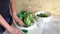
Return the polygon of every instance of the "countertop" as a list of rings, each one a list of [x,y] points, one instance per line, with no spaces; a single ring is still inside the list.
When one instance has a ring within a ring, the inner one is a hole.
[[[52,17],[51,21],[45,24],[44,25],[42,24],[41,26],[36,25],[37,26],[33,29],[28,31],[28,34],[60,34],[60,26],[59,28],[60,24],[60,16],[52,16]],[[6,30],[3,34],[8,34],[10,33]],[[16,27],[14,25],[11,26]],[[43,28],[42,26],[43,25]]]

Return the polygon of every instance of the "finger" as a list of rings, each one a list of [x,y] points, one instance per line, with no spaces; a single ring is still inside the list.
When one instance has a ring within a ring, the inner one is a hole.
[[[24,26],[24,23],[21,21],[19,21],[19,24],[22,26]]]
[[[23,21],[20,19],[18,20],[20,24],[24,25]]]
[[[19,19],[18,18],[18,22],[22,27],[24,25],[23,21]]]
[[[21,31],[21,34],[23,34],[25,33]]]
[[[17,34],[24,34],[22,32],[18,32]]]
[[[19,33],[17,34],[21,34],[23,33]]]
[[[17,17],[16,17],[15,21],[18,22],[22,27],[24,25],[23,21]]]
[[[22,32],[18,34],[24,34]]]
[[[24,34],[25,33],[19,30],[19,32],[20,34]]]
[[[13,23],[16,24],[15,20],[13,18]]]

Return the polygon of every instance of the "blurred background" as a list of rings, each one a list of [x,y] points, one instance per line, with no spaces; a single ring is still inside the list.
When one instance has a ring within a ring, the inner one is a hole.
[[[21,11],[22,10],[28,10],[32,12],[33,13],[37,11],[46,11],[50,12],[54,15],[60,16],[60,0],[16,0],[16,5],[17,13]]]

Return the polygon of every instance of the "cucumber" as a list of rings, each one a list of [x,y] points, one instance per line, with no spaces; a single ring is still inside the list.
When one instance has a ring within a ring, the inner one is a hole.
[[[26,27],[29,27],[31,24],[31,22],[28,15],[27,14],[24,18],[24,23]]]
[[[34,22],[34,17],[32,13],[29,13],[29,18],[32,24],[33,20]]]

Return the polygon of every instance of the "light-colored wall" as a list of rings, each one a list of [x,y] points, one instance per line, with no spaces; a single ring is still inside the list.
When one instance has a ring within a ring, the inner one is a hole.
[[[30,11],[34,12],[42,10],[42,11],[46,11],[50,12],[55,15],[60,15],[60,0],[16,0],[17,6],[17,10],[18,12],[24,9],[26,10],[30,10]],[[30,6],[30,7],[29,8],[29,6]]]

